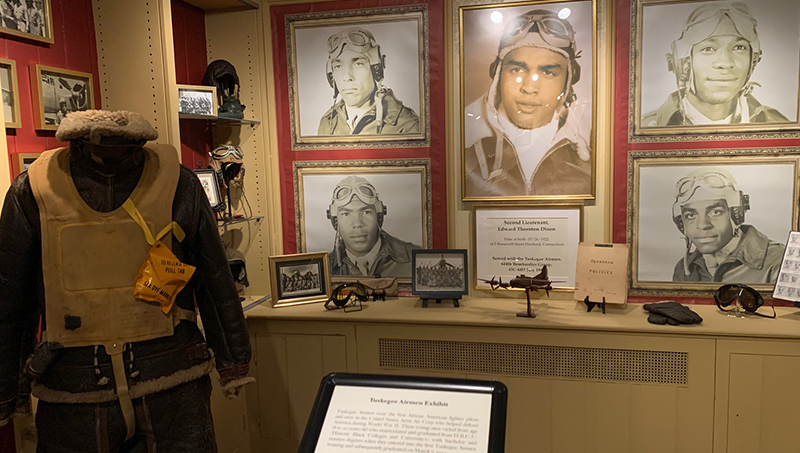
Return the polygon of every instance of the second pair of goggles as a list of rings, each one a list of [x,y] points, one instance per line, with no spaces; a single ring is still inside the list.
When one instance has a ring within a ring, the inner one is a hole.
[[[507,26],[506,31],[501,39],[500,46],[500,50],[513,45],[524,39],[529,33],[534,32],[540,35],[543,41],[551,46],[564,49],[570,48],[573,56],[575,53],[575,33],[571,26],[566,22],[559,19],[549,12],[547,13],[534,13],[519,16],[513,19]]]
[[[727,284],[718,288],[714,295],[715,302],[720,310],[725,311],[736,311],[727,307],[738,301],[740,305],[746,312],[759,316],[769,318],[776,318],[776,313],[774,307],[769,305],[772,309],[772,315],[764,314],[756,311],[765,304],[763,297],[758,291],[748,286],[740,284]]]
[[[231,156],[238,160],[243,160],[243,152],[239,146],[231,145],[220,145],[211,152],[211,156],[216,160],[222,160],[227,158]]]
[[[356,282],[351,283],[346,283],[338,285],[333,291],[331,295],[325,303],[325,308],[329,310],[333,310],[338,308],[342,308],[346,311],[348,311],[348,304],[356,301],[360,304],[358,310],[362,309],[360,303],[368,300],[369,296],[367,289],[363,284]]]
[[[341,53],[344,45],[347,44],[356,52],[364,53],[368,50],[378,45],[373,36],[364,30],[356,29],[351,29],[336,34],[330,37],[328,41],[329,54],[337,56]]]

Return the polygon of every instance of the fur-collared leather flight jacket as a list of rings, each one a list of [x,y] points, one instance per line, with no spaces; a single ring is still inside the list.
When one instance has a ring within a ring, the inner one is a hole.
[[[251,352],[247,329],[240,302],[214,216],[200,182],[191,170],[182,166],[172,208],[172,217],[187,234],[183,242],[173,241],[173,252],[182,262],[195,266],[196,270],[189,283],[178,295],[175,302],[180,308],[194,310],[196,302],[205,330],[205,338],[195,323],[182,321],[176,326],[173,335],[131,344],[124,354],[125,368],[133,398],[176,386],[208,373],[215,361],[223,385],[247,377]],[[24,363],[33,350],[39,322],[45,303],[42,273],[41,232],[38,208],[27,173],[22,173],[12,184],[7,194],[0,219],[0,420],[8,418],[18,405],[27,401],[29,388],[21,374]],[[110,359],[101,346],[97,352],[92,346],[60,349],[55,360],[35,386],[43,399],[67,402],[101,402],[115,399],[115,383]],[[90,150],[88,142],[72,141],[70,152],[70,172],[81,198],[95,211],[108,212],[120,207],[136,187],[143,170],[144,156],[140,146],[133,145],[122,162],[107,166],[92,159]],[[60,321],[43,319],[42,330],[46,330],[46,323]]]

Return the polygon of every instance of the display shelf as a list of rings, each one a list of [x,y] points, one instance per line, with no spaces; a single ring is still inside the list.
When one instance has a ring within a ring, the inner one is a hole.
[[[218,227],[224,227],[232,225],[237,224],[256,221],[258,223],[265,218],[262,216],[254,216],[256,217],[242,218],[235,218],[230,220],[218,221]]]
[[[184,0],[188,3],[202,9],[207,12],[233,11],[244,10],[259,9],[259,3],[253,0]]]
[[[179,119],[200,120],[205,120],[214,123],[219,123],[231,125],[249,125],[253,127],[261,124],[260,121],[244,119],[237,119],[218,116],[212,115],[198,115],[179,113]]]

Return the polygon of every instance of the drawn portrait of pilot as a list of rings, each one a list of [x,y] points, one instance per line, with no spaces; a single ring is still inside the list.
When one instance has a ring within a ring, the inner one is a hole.
[[[800,32],[796,26],[800,17],[800,3],[773,0],[689,2],[670,4],[649,4],[644,0],[642,30],[641,72],[637,79],[640,84],[640,128],[679,128],[690,131],[706,131],[727,126],[796,124],[798,117],[798,81],[800,74]]]
[[[463,56],[462,68],[463,100],[464,199],[506,198],[513,197],[588,196],[592,194],[593,155],[591,141],[592,115],[592,51],[591,2],[566,2],[529,6],[463,9]]]
[[[796,193],[796,156],[777,161],[759,163],[755,156],[736,164],[720,159],[707,161],[703,158],[671,158],[668,165],[656,158],[643,158],[638,165],[638,185],[631,216],[635,241],[632,250],[635,257],[634,286],[668,288],[716,288],[721,283],[741,283],[751,285],[771,285],[777,281],[784,256],[786,238],[795,226],[797,212]]]
[[[344,23],[341,19],[324,18],[324,13],[317,13],[317,20],[312,12],[301,17],[288,16],[291,32],[288,52],[290,63],[296,69],[290,76],[291,94],[294,98],[292,124],[296,143],[354,143],[424,139],[427,135],[427,52],[423,51],[426,38],[422,32],[426,16],[421,13],[398,14],[387,18],[380,14],[355,16]]]
[[[364,168],[338,172],[318,169],[300,169],[297,182],[302,184],[302,190],[298,190],[301,205],[299,246],[304,250],[311,252],[328,251],[331,276],[392,277],[410,279],[412,272],[412,250],[428,248],[428,213],[427,190],[422,173],[414,171],[387,173]]]

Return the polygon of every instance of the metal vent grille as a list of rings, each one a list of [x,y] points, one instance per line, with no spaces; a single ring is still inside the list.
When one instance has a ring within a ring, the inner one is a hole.
[[[381,368],[393,368],[481,373],[496,375],[566,378],[625,382],[687,385],[688,352],[676,352],[618,349],[508,344],[395,339],[381,338],[379,342],[379,362]]]

